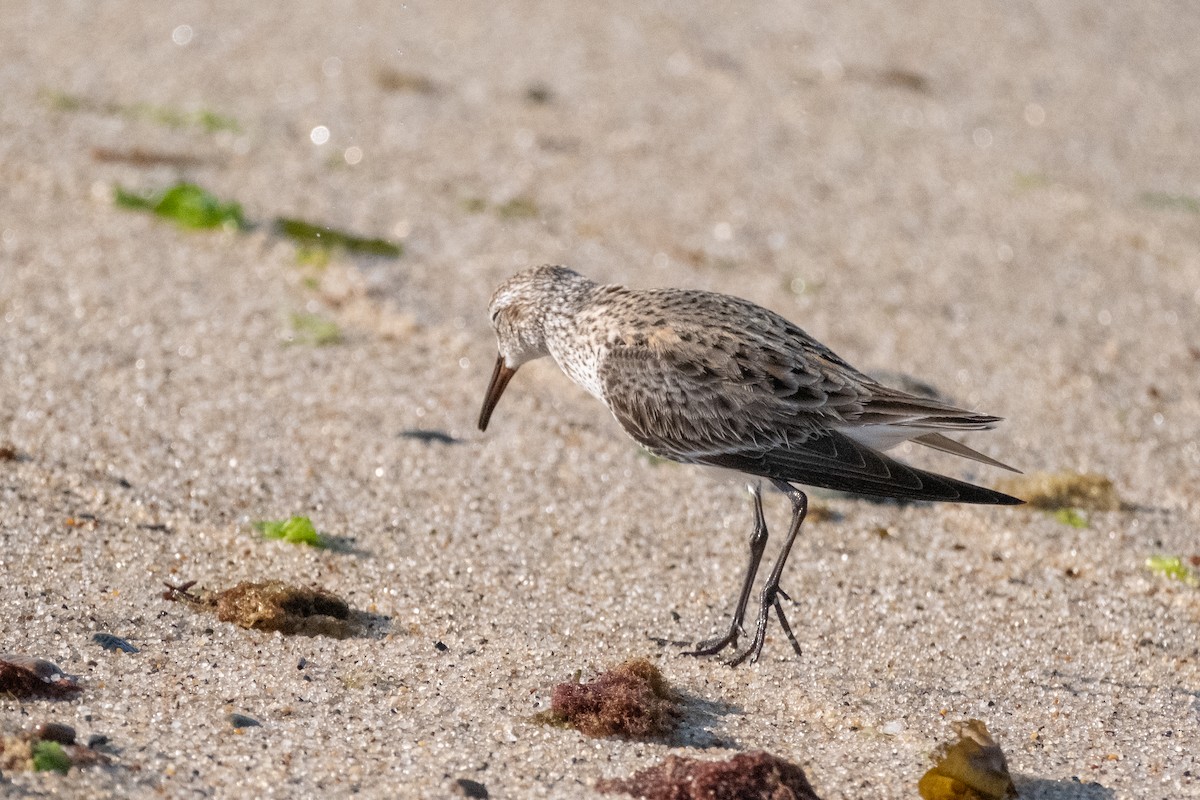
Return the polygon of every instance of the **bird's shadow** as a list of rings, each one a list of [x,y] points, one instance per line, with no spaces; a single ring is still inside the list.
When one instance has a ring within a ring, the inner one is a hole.
[[[386,638],[391,631],[393,620],[390,616],[358,609],[351,609],[351,618],[358,626],[352,638],[370,639],[380,641]]]
[[[737,740],[721,736],[713,732],[720,719],[731,714],[744,714],[744,708],[724,702],[710,700],[693,694],[675,689],[679,698],[680,718],[678,726],[664,741],[669,745],[675,747],[691,747],[701,749],[719,748],[741,750],[741,745]]]
[[[321,534],[325,543],[325,549],[330,552],[353,556],[357,558],[366,558],[371,556],[372,552],[358,545],[357,537],[334,535],[323,532]]]
[[[444,431],[433,429],[418,429],[414,428],[401,431],[399,435],[402,438],[413,439],[428,444],[433,444],[452,445],[459,444],[463,441]]]

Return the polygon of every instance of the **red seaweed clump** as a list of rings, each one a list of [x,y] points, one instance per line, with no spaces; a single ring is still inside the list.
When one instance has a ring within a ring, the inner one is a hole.
[[[669,686],[659,670],[647,660],[639,658],[627,661],[613,669],[605,672],[589,683],[563,683],[555,687],[550,711],[539,718],[543,721],[572,727],[591,737],[619,736],[636,739],[660,738],[670,734],[676,727],[681,716],[679,697]]]
[[[647,800],[819,800],[801,767],[761,750],[737,755],[725,761],[707,761],[671,755],[659,765],[639,771],[629,778],[602,780],[596,783],[596,790],[602,793],[623,793]]]

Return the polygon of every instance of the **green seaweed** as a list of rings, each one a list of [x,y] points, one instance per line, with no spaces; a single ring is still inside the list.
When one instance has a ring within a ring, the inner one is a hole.
[[[1018,172],[1014,177],[1014,182],[1019,189],[1028,190],[1046,187],[1051,185],[1052,181],[1047,175],[1035,172],[1030,173]]]
[[[310,344],[318,347],[338,344],[342,342],[344,338],[341,330],[337,324],[316,314],[304,312],[290,314],[290,322],[294,335],[293,342],[299,344]]]
[[[119,186],[115,187],[114,197],[117,205],[126,209],[146,211],[173,221],[181,227],[196,229],[209,229],[219,227],[243,231],[248,225],[243,215],[241,205],[236,202],[224,202],[197,185],[186,182],[181,182],[160,192],[147,195],[129,191]]]
[[[533,218],[538,216],[540,212],[538,206],[531,198],[519,195],[496,207],[496,212],[501,219],[512,219]]]
[[[263,534],[264,538],[280,540],[295,544],[303,544],[319,548],[325,548],[329,546],[327,539],[320,534],[308,517],[300,516],[294,516],[287,520],[265,520],[252,523],[253,527]]]
[[[208,109],[188,111],[146,103],[123,104],[96,100],[83,96],[55,90],[43,90],[41,94],[47,105],[54,110],[68,112],[85,111],[153,122],[173,128],[198,127],[209,133],[221,131],[241,132],[241,128],[236,119]]]
[[[136,119],[143,119],[173,128],[198,127],[210,133],[226,130],[240,133],[240,127],[236,120],[209,110],[184,111],[165,106],[141,103],[129,106],[115,106],[116,113]]]
[[[41,95],[44,102],[53,110],[69,112],[91,109],[94,105],[78,95],[73,95],[69,93],[55,90],[42,90]]]
[[[1146,205],[1156,208],[1181,210],[1193,213],[1200,213],[1200,198],[1194,196],[1154,191],[1142,193],[1140,200]]]
[[[1075,508],[1062,508],[1052,512],[1051,515],[1057,521],[1075,528],[1087,528],[1089,524],[1088,520],[1084,514],[1079,510]]]
[[[31,751],[34,771],[54,771],[66,775],[73,764],[72,760],[68,755],[60,743],[53,741],[40,741],[32,745]]]
[[[1200,588],[1200,579],[1195,570],[1186,565],[1180,556],[1155,555],[1147,558],[1145,564],[1146,568],[1153,572],[1183,583],[1194,588]]]
[[[402,245],[384,239],[364,237],[323,225],[294,218],[280,217],[273,222],[278,233],[291,239],[306,251],[321,249],[326,251],[341,249],[354,254],[370,255],[388,258],[398,258],[403,252]]]
[[[318,271],[326,269],[331,261],[331,252],[328,248],[324,247],[299,246],[296,250],[296,261],[299,266],[310,267]]]

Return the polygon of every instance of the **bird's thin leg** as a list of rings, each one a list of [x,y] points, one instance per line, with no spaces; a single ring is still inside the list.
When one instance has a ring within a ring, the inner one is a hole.
[[[698,642],[693,650],[687,651],[686,655],[704,656],[713,655],[731,646],[735,647],[742,631],[742,627],[756,575],[762,559],[768,537],[768,531],[763,511],[760,485],[756,483],[747,486],[754,499],[754,525],[749,542],[750,556],[744,580],[740,592],[736,608],[729,628],[724,635]]]
[[[778,586],[784,566],[802,525],[808,510],[807,496],[800,490],[783,481],[773,480],[774,484],[790,498],[793,508],[793,515],[790,529],[782,548],[762,589],[754,640],[748,648],[730,661],[730,666],[736,666],[749,659],[752,664],[759,658],[765,639],[766,629],[771,609],[775,609],[783,628],[797,654],[801,654],[801,649],[786,619],[779,599],[780,595],[787,596]]]

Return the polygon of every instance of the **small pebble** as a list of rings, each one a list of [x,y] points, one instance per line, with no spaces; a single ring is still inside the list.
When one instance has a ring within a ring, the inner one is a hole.
[[[902,733],[906,730],[906,724],[901,720],[897,719],[885,723],[880,730],[884,734],[892,736],[898,735]]]
[[[76,740],[76,732],[74,728],[66,724],[54,722],[49,722],[40,724],[34,731],[34,738],[43,741],[50,741],[65,745],[73,745]]]
[[[104,734],[92,734],[87,741],[87,746],[89,749],[108,745],[110,740],[108,736]]]
[[[249,716],[238,713],[231,713],[228,718],[232,726],[236,729],[251,727],[262,726],[259,721]]]
[[[127,640],[109,633],[97,632],[92,637],[93,641],[101,645],[105,650],[114,651],[119,651],[127,653],[138,653],[139,649],[133,645]]]
[[[459,792],[463,797],[472,798],[489,798],[489,793],[485,785],[476,781],[465,778],[460,778],[456,780],[456,786]]]
[[[440,641],[436,641],[434,645],[436,649],[440,652],[446,652],[450,649],[447,645]]]

